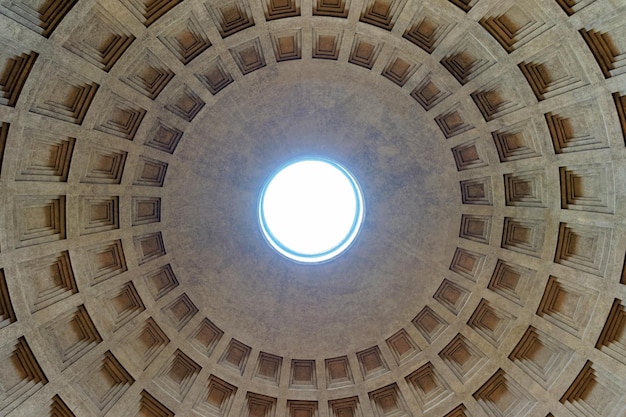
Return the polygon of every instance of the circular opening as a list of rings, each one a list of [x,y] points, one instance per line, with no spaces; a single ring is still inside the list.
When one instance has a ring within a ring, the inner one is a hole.
[[[262,190],[259,203],[259,221],[264,236],[270,245],[281,254],[294,261],[304,263],[318,263],[328,261],[347,250],[357,235],[364,216],[363,196],[355,179],[344,167],[333,161],[322,158],[307,158],[292,161],[280,167],[270,178]]]

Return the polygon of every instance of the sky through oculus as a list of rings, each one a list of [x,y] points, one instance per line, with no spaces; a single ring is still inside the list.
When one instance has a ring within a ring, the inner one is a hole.
[[[311,263],[325,262],[337,256],[349,247],[358,233],[364,214],[363,199],[361,191],[353,176],[343,167],[335,162],[320,158],[298,159],[282,166],[270,179],[262,190],[259,203],[259,219],[262,231],[269,244],[281,254],[296,262]]]

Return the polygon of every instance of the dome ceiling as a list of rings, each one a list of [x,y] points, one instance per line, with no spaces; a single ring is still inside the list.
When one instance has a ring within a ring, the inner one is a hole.
[[[380,417],[622,416],[626,411],[625,143],[626,139],[626,6],[619,1],[391,0],[239,0],[0,1],[0,417],[49,416]],[[282,258],[264,240],[256,220],[258,194],[270,174],[284,162],[308,154],[336,159],[356,176],[363,190],[367,212],[360,235],[347,253],[323,265],[301,265]]]

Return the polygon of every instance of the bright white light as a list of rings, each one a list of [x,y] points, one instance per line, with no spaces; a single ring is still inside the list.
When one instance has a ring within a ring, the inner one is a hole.
[[[361,192],[353,177],[340,165],[324,159],[315,158],[296,161],[285,166],[273,176],[262,191],[259,206],[259,217],[262,230],[269,243],[280,253],[297,262],[317,263],[329,260],[348,248],[356,236],[363,218],[363,201]]]

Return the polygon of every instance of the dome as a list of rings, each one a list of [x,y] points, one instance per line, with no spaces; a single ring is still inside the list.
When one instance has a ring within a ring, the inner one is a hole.
[[[0,0],[0,417],[44,416],[365,417],[619,417],[626,413],[626,56],[625,5],[613,0],[157,0]],[[305,264],[287,259],[268,244],[259,223],[259,199],[271,175],[285,163],[309,156],[335,161],[356,179],[366,205],[361,227],[347,251],[325,262]]]

